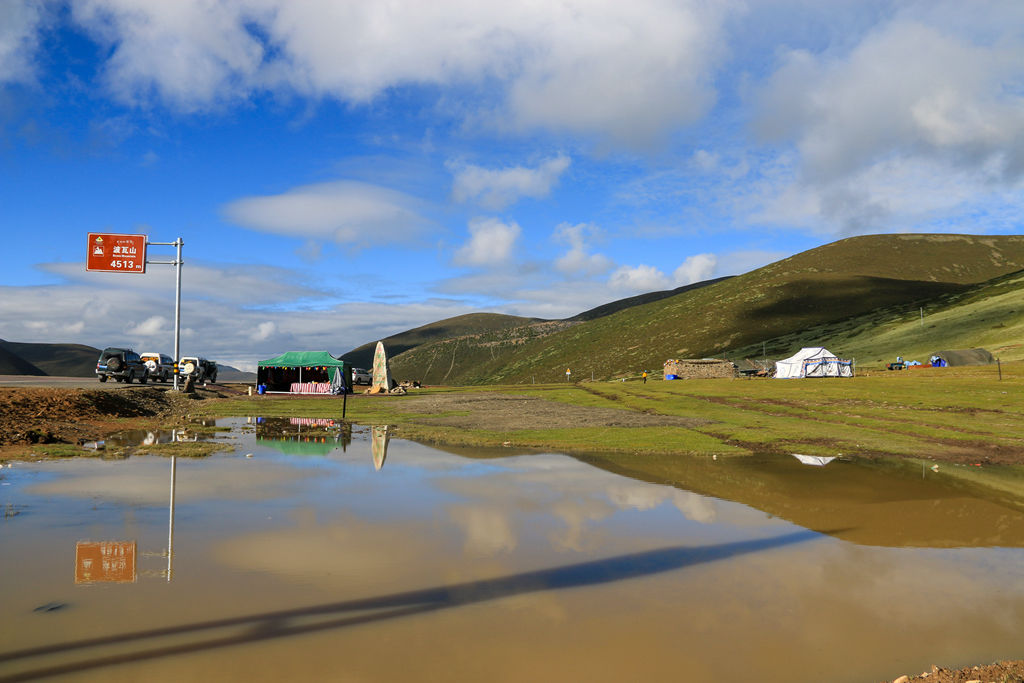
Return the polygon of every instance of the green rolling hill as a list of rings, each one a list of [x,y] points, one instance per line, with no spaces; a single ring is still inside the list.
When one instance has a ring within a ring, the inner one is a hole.
[[[1011,279],[997,291],[982,285],[1024,269],[1024,236],[908,235],[857,236],[804,252],[740,276],[624,308],[590,320],[551,321],[437,340],[417,346],[392,357],[393,374],[400,379],[417,379],[427,384],[519,383],[565,381],[565,368],[572,368],[574,379],[602,379],[635,375],[645,369],[659,371],[664,360],[675,357],[760,357],[763,349],[771,359],[788,356],[802,345],[826,345],[836,352],[879,363],[896,353],[908,358],[913,348],[897,337],[869,343],[882,316],[906,316],[922,307],[936,312],[964,306],[970,297],[984,301],[992,292],[1013,290]],[[992,344],[1010,351],[1021,339],[1016,326],[1004,321],[995,335],[980,330],[940,338],[937,326],[918,346],[930,350]],[[990,315],[1009,315],[1015,297],[1008,293],[1003,305]],[[942,329],[962,329],[960,325],[949,322]],[[853,344],[855,331],[863,335]]]
[[[77,344],[12,342],[0,340],[0,346],[35,366],[45,375],[54,376],[83,377],[94,377],[97,359],[101,350],[85,345]]]
[[[29,375],[42,376],[47,374],[43,370],[13,352],[6,347],[7,342],[0,340],[0,375]]]
[[[382,339],[389,356],[394,356],[423,345],[452,338],[499,332],[504,330],[542,322],[540,319],[519,317],[492,313],[473,313],[459,316],[435,322],[390,336]],[[377,341],[371,341],[344,354],[340,357],[358,367],[371,368]]]

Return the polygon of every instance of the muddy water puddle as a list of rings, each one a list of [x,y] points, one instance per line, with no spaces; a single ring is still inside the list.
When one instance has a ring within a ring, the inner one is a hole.
[[[641,466],[632,460],[438,450],[396,438],[387,429],[311,421],[242,420],[218,421],[235,450],[201,459],[140,456],[118,461],[88,459],[18,464],[0,473],[0,509],[13,511],[0,520],[0,680],[282,680],[582,680],[875,681],[925,670],[933,663],[953,666],[1021,656],[1020,633],[1024,632],[1024,520],[1016,470],[1003,475],[937,471],[922,465],[844,461],[805,465],[799,459],[675,460]]]

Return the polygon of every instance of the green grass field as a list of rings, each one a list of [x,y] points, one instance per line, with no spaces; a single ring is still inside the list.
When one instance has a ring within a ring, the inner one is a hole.
[[[404,397],[353,396],[348,400],[346,420],[358,424],[390,424],[400,437],[434,443],[475,446],[508,446],[580,453],[719,456],[796,453],[831,456],[893,456],[965,463],[1024,463],[1024,362],[1002,364],[1002,380],[996,365],[965,368],[922,369],[897,372],[877,371],[850,379],[770,380],[766,379],[588,382],[573,384],[424,389]],[[420,407],[420,399],[443,393],[527,395],[547,403],[555,416],[560,405],[618,409],[629,413],[697,418],[702,423],[691,427],[581,427],[570,422],[556,428],[537,429],[526,423],[520,428],[485,429],[457,427],[459,411],[436,413]],[[341,399],[263,396],[202,402],[201,410],[210,416],[340,417]],[[452,417],[456,426],[429,424],[436,417]]]

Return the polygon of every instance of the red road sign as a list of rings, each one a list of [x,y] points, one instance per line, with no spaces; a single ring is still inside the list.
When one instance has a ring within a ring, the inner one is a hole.
[[[139,273],[145,273],[147,235],[123,234],[88,233],[87,271],[97,271]]]

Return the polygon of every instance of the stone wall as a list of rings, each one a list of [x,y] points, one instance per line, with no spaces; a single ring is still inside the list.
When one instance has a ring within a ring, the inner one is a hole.
[[[670,359],[664,363],[664,374],[666,379],[673,374],[679,379],[724,378],[733,378],[737,376],[737,371],[733,363],[727,360],[713,359]]]

